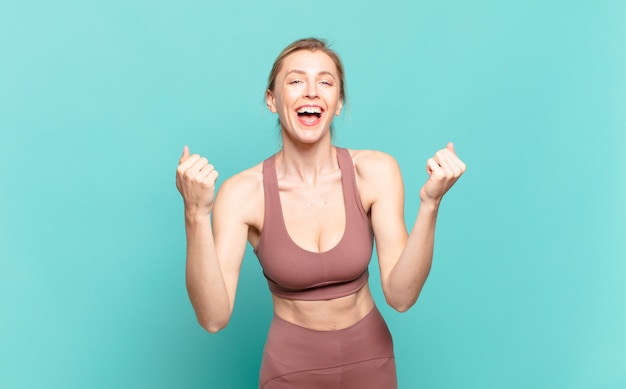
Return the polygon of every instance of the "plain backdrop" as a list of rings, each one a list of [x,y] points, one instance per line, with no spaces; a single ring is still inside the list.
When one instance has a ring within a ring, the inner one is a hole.
[[[349,106],[336,121],[335,143],[345,147],[383,150],[398,159],[405,179],[407,224],[411,228],[418,206],[427,158],[451,140],[469,169],[443,201],[438,221],[434,267],[417,305],[402,315],[385,306],[374,256],[371,267],[372,290],[394,336],[400,388],[626,388],[626,206],[626,156],[626,3],[622,1],[489,0],[465,1],[213,1],[1,1],[0,7],[0,388],[255,388],[263,345],[272,313],[270,295],[257,260],[250,249],[245,256],[234,314],[228,328],[215,335],[204,332],[196,322],[184,285],[184,230],[182,201],[174,186],[174,173],[183,145],[210,158],[223,179],[268,157],[281,147],[275,118],[265,108],[263,98],[267,76],[275,56],[294,39],[311,36],[327,39],[344,58]]]

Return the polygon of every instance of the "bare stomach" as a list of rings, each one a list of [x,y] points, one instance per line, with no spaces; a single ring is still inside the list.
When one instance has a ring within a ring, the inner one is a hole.
[[[349,327],[357,322],[370,312],[374,306],[374,302],[369,287],[368,282],[358,291],[351,295],[329,300],[313,301],[291,300],[272,295],[273,301],[274,311],[277,316],[289,322],[307,328],[319,331],[327,331],[343,329]]]

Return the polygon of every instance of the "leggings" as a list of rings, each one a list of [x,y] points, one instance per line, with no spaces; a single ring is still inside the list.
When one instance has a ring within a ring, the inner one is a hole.
[[[259,382],[259,389],[319,389],[397,389],[397,380],[392,338],[387,326],[378,309],[374,307],[364,318],[348,328],[328,331],[318,331],[305,328],[286,321],[274,315],[264,350]]]

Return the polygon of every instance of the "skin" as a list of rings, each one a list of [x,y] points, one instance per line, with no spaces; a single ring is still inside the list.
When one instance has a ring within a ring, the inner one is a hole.
[[[276,156],[276,168],[281,202],[286,226],[291,239],[302,248],[316,252],[326,251],[339,243],[345,227],[345,215],[340,172],[330,134],[330,126],[334,117],[340,114],[342,107],[337,69],[331,59],[324,52],[303,50],[290,54],[285,60],[276,80],[274,90],[267,91],[266,98],[268,109],[280,117],[283,146]],[[226,326],[232,314],[239,275],[247,241],[256,248],[263,225],[264,205],[262,163],[225,180],[216,196],[215,183],[219,174],[206,158],[191,153],[185,145],[176,174],[176,184],[184,202],[187,243],[186,277],[188,293],[200,325],[210,332],[217,332]],[[404,217],[404,189],[399,166],[392,157],[382,152],[367,150],[349,150],[353,160],[358,190],[363,207],[369,214],[375,237],[383,291],[388,304],[403,313],[416,302],[431,268],[437,214],[442,198],[464,172],[466,167],[456,154],[451,142],[427,160],[426,169],[429,177],[420,192],[420,206],[411,234],[407,233]],[[275,313],[287,321],[316,330],[344,329],[364,317],[375,306],[368,283],[354,294],[336,299],[320,301],[289,300],[272,295]],[[296,112],[303,107],[314,107],[322,112],[319,118],[301,118]]]

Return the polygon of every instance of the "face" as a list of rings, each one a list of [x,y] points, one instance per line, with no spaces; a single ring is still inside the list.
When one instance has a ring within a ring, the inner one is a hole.
[[[340,94],[340,79],[334,62],[328,55],[321,51],[314,51],[302,50],[293,53],[286,57],[276,78],[273,91],[268,91],[266,97],[267,105],[271,112],[278,113],[284,134],[300,142],[309,143],[315,142],[330,133],[330,126],[334,117],[340,114],[342,106],[342,100]]]

